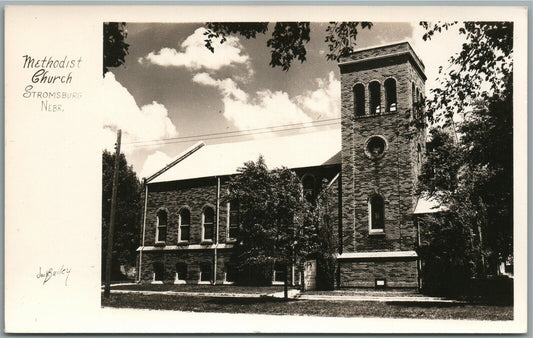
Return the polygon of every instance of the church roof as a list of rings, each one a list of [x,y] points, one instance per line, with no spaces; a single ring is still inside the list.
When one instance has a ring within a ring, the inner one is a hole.
[[[270,169],[284,166],[293,169],[326,165],[340,164],[341,136],[340,128],[317,132],[312,132],[278,137],[264,138],[240,142],[206,145],[202,142],[196,144],[177,156],[174,161],[147,179],[147,183],[156,183],[207,177],[232,175],[237,173],[237,169],[243,166],[245,162],[257,160],[261,154],[264,158],[267,165]]]

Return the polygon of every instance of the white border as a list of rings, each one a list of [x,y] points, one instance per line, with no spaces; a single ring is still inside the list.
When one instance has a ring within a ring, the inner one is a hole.
[[[525,332],[527,325],[527,191],[527,90],[527,10],[519,7],[490,7],[472,6],[450,7],[413,7],[287,6],[282,8],[275,6],[182,6],[176,7],[145,6],[5,6],[5,78],[12,86],[20,70],[16,65],[20,56],[10,54],[22,42],[26,48],[41,46],[43,51],[59,46],[63,46],[75,36],[67,48],[91,48],[84,55],[100,74],[101,42],[91,42],[103,21],[150,22],[200,22],[221,20],[228,21],[286,21],[391,21],[418,21],[430,18],[434,20],[510,20],[515,21],[515,38],[514,93],[519,100],[515,100],[514,137],[514,171],[515,183],[514,196],[515,287],[515,321],[423,320],[371,318],[329,318],[321,317],[199,313],[121,309],[102,309],[99,305],[100,286],[98,282],[100,241],[97,237],[78,243],[77,237],[64,240],[55,236],[66,232],[46,230],[52,238],[35,236],[41,232],[28,235],[28,229],[20,226],[17,222],[21,210],[32,213],[30,199],[17,199],[19,192],[30,197],[19,184],[35,176],[23,160],[27,157],[39,172],[39,182],[46,182],[47,178],[43,173],[43,164],[35,165],[39,158],[31,146],[27,148],[26,156],[14,156],[14,144],[6,142],[5,162],[5,271],[10,271],[5,277],[5,331],[10,332],[118,332],[284,332],[288,333],[315,332],[344,333],[348,332],[415,333],[435,332],[460,333],[514,333]],[[81,267],[72,275],[70,289],[25,287],[24,265],[17,263],[20,258],[28,258],[27,251],[28,244],[21,246],[20,236],[30,240],[35,237],[42,242],[54,241],[63,245],[47,245],[37,256],[33,255],[24,264],[35,264],[53,258],[59,253],[73,264],[80,260],[79,255],[95,257],[96,267]],[[12,124],[24,115],[13,103],[17,93],[11,87],[5,86],[6,138],[24,136]],[[101,192],[81,183],[86,198],[75,202],[88,206],[93,199],[100,204]],[[95,170],[96,174],[86,178],[85,182],[96,187],[101,173]],[[97,206],[87,221],[99,225],[100,214]],[[49,132],[46,140],[53,147],[54,134]],[[70,250],[69,242],[76,242],[76,250]],[[62,182],[56,181],[56,188],[63,188]],[[98,169],[99,163],[88,162]],[[77,228],[86,229],[84,223]],[[55,230],[63,229],[59,223]],[[35,24],[42,29],[34,30]],[[96,150],[95,158],[101,154]]]

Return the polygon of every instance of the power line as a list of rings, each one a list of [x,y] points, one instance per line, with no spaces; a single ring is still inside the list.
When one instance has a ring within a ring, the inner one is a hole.
[[[155,143],[145,144],[130,144],[130,146],[141,147],[147,147],[171,144],[190,142],[204,140],[202,141],[224,138],[239,137],[262,134],[273,132],[281,132],[285,131],[301,129],[317,127],[338,124],[336,123],[326,123],[326,124],[307,126],[288,128],[276,130],[266,130],[258,132],[252,133],[241,134],[233,135],[224,135],[212,137],[197,137],[184,140],[179,140],[168,142]]]
[[[134,144],[152,142],[158,142],[168,140],[175,140],[189,138],[202,137],[207,136],[227,134],[236,133],[241,133],[260,130],[278,128],[292,126],[300,125],[304,125],[310,123],[319,123],[337,120],[340,120],[340,118],[333,118],[329,119],[317,120],[309,122],[302,122],[275,126],[256,128],[244,130],[238,130],[222,132],[214,133],[210,133],[197,135],[178,137],[162,139],[146,140],[122,143],[124,144]]]
[[[196,141],[197,140],[209,140],[223,138],[247,136],[257,134],[262,134],[272,132],[280,132],[284,131],[309,128],[325,126],[337,124],[340,118],[335,118],[331,119],[327,119],[303,123],[297,123],[268,127],[256,128],[252,129],[235,131],[212,133],[189,136],[171,138],[154,140],[139,141],[124,143],[126,145],[139,147],[150,146],[155,146],[159,145],[180,143]],[[309,123],[313,125],[304,125]],[[297,126],[299,127],[292,127]]]

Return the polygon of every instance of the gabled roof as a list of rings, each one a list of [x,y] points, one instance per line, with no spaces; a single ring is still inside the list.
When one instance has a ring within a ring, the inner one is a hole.
[[[257,160],[261,154],[264,158],[267,165],[270,169],[284,166],[292,169],[327,165],[340,164],[341,136],[340,128],[331,130],[286,136],[258,139],[249,141],[208,145],[197,147],[192,147],[180,155],[169,165],[147,179],[147,183],[156,183],[207,177],[231,175],[237,173],[237,169],[243,166],[245,162]]]

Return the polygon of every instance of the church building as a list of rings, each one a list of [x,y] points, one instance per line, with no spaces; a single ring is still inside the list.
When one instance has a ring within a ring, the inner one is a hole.
[[[337,287],[418,288],[420,263],[416,250],[420,239],[414,215],[423,212],[414,193],[425,150],[426,130],[416,123],[421,114],[418,103],[422,102],[425,81],[424,66],[407,41],[389,45],[359,50],[340,60],[341,86],[341,128],[241,142],[210,145],[200,142],[187,149],[173,161],[145,181],[142,239],[138,252],[138,278],[141,282],[186,284],[228,284],[235,280],[235,269],[229,259],[239,230],[239,206],[237,202],[226,202],[224,198],[229,180],[245,162],[257,160],[261,154],[270,169],[283,166],[293,169],[300,178],[305,195],[316,196],[323,180],[327,180],[332,195],[338,203],[337,213],[333,219],[337,224],[339,243],[337,262]],[[273,267],[273,283],[281,283],[284,279],[282,267]],[[290,279],[295,283],[300,280],[294,268]]]

